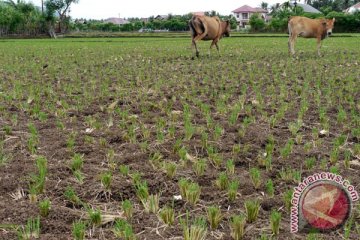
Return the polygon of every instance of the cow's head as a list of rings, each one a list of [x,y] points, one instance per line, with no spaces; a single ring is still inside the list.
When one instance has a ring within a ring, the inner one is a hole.
[[[224,30],[223,36],[228,37],[230,37],[230,33],[231,29],[230,21],[228,20],[224,22],[224,28],[223,32]]]
[[[331,36],[332,35],[332,31],[334,27],[335,19],[335,18],[331,19],[328,19],[323,22],[323,24],[326,30],[326,34],[327,36]]]

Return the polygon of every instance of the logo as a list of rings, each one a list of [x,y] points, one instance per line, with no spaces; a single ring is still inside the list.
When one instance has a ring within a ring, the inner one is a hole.
[[[308,177],[294,189],[291,212],[291,232],[294,233],[301,231],[309,231],[313,229],[316,229],[320,231],[332,231],[338,229],[343,226],[351,214],[353,202],[358,200],[359,196],[355,189],[349,182],[338,175],[331,173],[320,173]]]

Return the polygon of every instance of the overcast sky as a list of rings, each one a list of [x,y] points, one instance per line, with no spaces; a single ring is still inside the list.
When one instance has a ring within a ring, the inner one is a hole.
[[[178,14],[182,15],[190,12],[214,10],[224,15],[230,14],[235,9],[245,4],[254,7],[260,6],[262,0],[176,0],[178,1],[170,0],[79,0],[79,3],[72,5],[70,14],[73,18],[104,19],[111,17],[119,17],[119,13],[121,18],[138,17],[148,17],[154,15]],[[285,0],[263,0],[271,5],[278,2],[285,2]],[[41,0],[29,0],[37,5],[41,6]]]

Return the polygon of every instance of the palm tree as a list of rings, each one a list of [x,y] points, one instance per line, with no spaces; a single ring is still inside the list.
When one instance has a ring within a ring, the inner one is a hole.
[[[262,9],[267,10],[268,8],[268,3],[266,2],[262,2],[260,6],[261,6]]]
[[[16,2],[12,0],[6,0],[8,1],[4,1],[4,3],[14,8],[15,9],[17,9],[18,5],[22,2],[21,0],[17,0],[17,2]]]
[[[270,10],[271,14],[275,14],[280,8],[281,4],[280,6],[280,3],[275,3],[277,4],[272,5],[270,9],[272,10]]]

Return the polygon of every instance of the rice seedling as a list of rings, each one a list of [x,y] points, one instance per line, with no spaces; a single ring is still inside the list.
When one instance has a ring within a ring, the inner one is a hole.
[[[136,183],[135,184],[135,188],[137,197],[138,197],[141,202],[147,202],[150,194],[148,189],[147,182],[145,181],[140,181]]]
[[[112,173],[110,172],[105,172],[101,174],[100,177],[102,187],[107,191],[109,191],[111,186],[112,180]]]
[[[281,213],[275,210],[272,210],[270,217],[270,225],[272,232],[274,235],[278,235],[279,233],[281,218]]]
[[[197,177],[198,176],[202,176],[204,175],[207,168],[207,163],[206,159],[200,159],[195,162],[194,162],[193,166],[193,170]]]
[[[289,212],[292,205],[291,200],[292,202],[293,193],[293,189],[289,189],[289,190],[283,193],[283,199],[285,206],[285,207]]]
[[[159,209],[159,195],[155,194],[156,195],[149,195],[147,199],[146,200],[142,200],[142,202],[146,212],[151,213],[157,213]]]
[[[172,179],[176,175],[177,165],[176,163],[170,162],[169,163],[165,162],[164,161],[163,168],[167,176]]]
[[[101,225],[102,217],[101,213],[99,209],[90,209],[88,210],[88,214],[90,221],[90,223],[94,226],[99,226]]]
[[[133,206],[130,200],[126,200],[122,202],[121,207],[123,211],[125,216],[127,219],[131,219],[133,215]]]
[[[262,181],[261,180],[261,174],[259,169],[255,168],[251,168],[249,171],[250,177],[251,180],[255,189],[259,189],[261,185]]]
[[[40,217],[36,217],[38,218],[30,218],[27,220],[27,224],[18,229],[17,233],[18,235],[18,239],[30,240],[31,239],[38,239],[40,236]]]
[[[207,208],[207,219],[212,230],[213,230],[217,229],[219,225],[223,218],[223,216],[219,207],[213,206],[211,206]]]
[[[235,201],[237,194],[239,186],[239,182],[236,180],[229,182],[228,193],[228,198],[230,202],[231,202]]]
[[[39,202],[39,206],[40,214],[42,217],[47,217],[49,214],[50,209],[51,205],[51,204],[50,200],[46,199],[44,200]]]
[[[201,190],[200,186],[196,183],[190,183],[185,191],[186,197],[186,199],[190,204],[194,205],[198,202],[200,198]]]
[[[75,240],[84,240],[85,238],[86,225],[83,221],[79,220],[72,223],[72,235],[74,239]]]
[[[10,160],[10,156],[4,152],[3,143],[3,141],[0,141],[0,167],[4,165]]]
[[[43,193],[45,188],[45,184],[47,171],[47,160],[45,157],[41,157],[41,156],[36,158],[36,165],[38,170],[38,174],[33,174],[32,173],[30,182],[31,180],[30,188],[33,193],[38,194]]]
[[[287,159],[292,152],[293,148],[294,142],[291,138],[286,144],[280,151],[281,156],[283,159]]]
[[[275,191],[273,183],[274,182],[270,179],[268,179],[265,185],[266,191],[270,198],[273,198],[274,196]]]
[[[80,171],[83,165],[84,161],[84,156],[80,154],[75,153],[71,160],[70,167],[73,172],[78,171]]]
[[[84,178],[85,178],[83,173],[81,171],[77,170],[78,171],[74,171],[73,174],[74,176],[80,184],[83,184],[84,180]]]
[[[149,159],[151,166],[155,169],[157,169],[161,167],[162,159],[163,159],[163,155],[158,151],[155,152],[150,154]]]
[[[188,188],[190,184],[190,181],[186,180],[188,179],[183,178],[179,180],[178,184],[180,191],[180,193],[183,199],[186,199],[186,193]]]
[[[347,169],[351,168],[350,167],[350,163],[352,156],[352,154],[350,150],[345,150],[344,155],[344,167]]]
[[[125,220],[119,219],[120,220],[116,220],[114,226],[113,231],[116,237],[126,240],[135,240],[137,239],[135,233],[134,233],[131,225],[127,222]]]
[[[219,168],[221,167],[223,162],[223,158],[220,154],[216,153],[209,155],[209,158],[213,164],[213,165],[215,168]]]
[[[338,166],[331,166],[329,170],[329,172],[335,174],[339,175],[339,170]]]
[[[120,173],[124,176],[126,177],[129,176],[130,168],[128,165],[120,165],[119,168]]]
[[[76,206],[80,206],[82,205],[82,201],[80,199],[77,195],[74,189],[70,186],[68,186],[65,191],[64,193],[64,197],[74,205]]]
[[[245,233],[246,220],[246,216],[244,215],[238,215],[231,217],[230,223],[231,235],[232,239],[236,240],[240,240],[244,239]]]
[[[66,143],[67,144],[67,148],[72,152],[73,152],[75,145],[76,137],[76,133],[74,132],[72,132],[69,136]]]
[[[351,218],[347,220],[344,226],[344,236],[343,236],[346,240],[350,239],[351,232],[354,225],[354,219],[352,216]]]
[[[312,158],[306,158],[305,161],[305,168],[309,170],[313,169],[315,167],[316,163],[316,158],[314,157],[310,157]]]
[[[206,221],[204,218],[200,217],[201,218],[197,218],[192,222],[194,223],[190,223],[188,219],[184,220],[181,220],[181,224],[183,228],[183,236],[184,240],[205,240],[207,235],[207,232]]]
[[[175,213],[174,209],[168,206],[164,206],[159,212],[159,216],[161,220],[162,220],[164,224],[169,225],[173,225],[175,220]]]
[[[231,175],[235,174],[235,167],[234,160],[230,159],[226,162],[226,170],[229,175]]]
[[[245,201],[244,206],[245,206],[246,214],[246,218],[248,223],[252,223],[257,220],[258,214],[259,214],[260,206],[260,202],[257,198],[256,200],[249,200]]]

